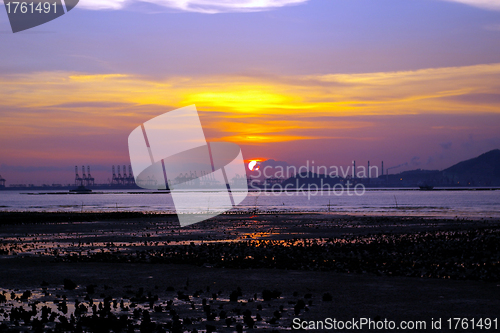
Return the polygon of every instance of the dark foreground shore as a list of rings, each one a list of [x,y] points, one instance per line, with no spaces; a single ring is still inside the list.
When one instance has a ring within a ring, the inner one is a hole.
[[[185,228],[178,228],[175,216],[75,214],[21,213],[8,213],[0,224],[1,241],[0,246],[0,331],[189,332],[287,331],[306,321],[307,325],[330,318],[345,321],[370,320],[373,324],[353,331],[373,331],[376,323],[394,321],[397,330],[402,321],[420,322],[418,331],[485,331],[477,328],[448,327],[448,318],[493,319],[499,317],[500,301],[500,226],[495,220],[473,220],[342,216],[330,214],[290,214],[226,215]],[[442,320],[442,329],[431,329],[432,321]]]

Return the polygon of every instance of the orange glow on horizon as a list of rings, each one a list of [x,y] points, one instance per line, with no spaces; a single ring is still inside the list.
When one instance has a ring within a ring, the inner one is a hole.
[[[0,107],[5,125],[0,137],[5,142],[21,142],[7,152],[6,158],[24,154],[26,158],[39,155],[25,140],[46,142],[46,148],[36,148],[57,159],[58,146],[75,139],[75,135],[93,137],[105,136],[111,133],[124,137],[139,124],[157,115],[192,103],[196,104],[210,141],[232,141],[238,144],[265,147],[269,145],[301,142],[307,140],[327,140],[376,142],[381,139],[373,121],[361,117],[366,116],[483,114],[500,114],[500,100],[493,98],[500,89],[500,64],[439,68],[400,72],[261,77],[225,76],[171,77],[159,81],[129,74],[96,74],[65,72],[41,72],[0,76]],[[397,135],[404,138],[406,133],[396,128]],[[431,131],[435,124],[428,124]]]

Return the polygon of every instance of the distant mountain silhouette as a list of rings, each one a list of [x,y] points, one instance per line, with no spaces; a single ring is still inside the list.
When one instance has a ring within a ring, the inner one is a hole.
[[[475,158],[460,162],[442,171],[447,172],[460,174],[475,173],[480,173],[489,174],[492,176],[500,177],[500,149],[495,149],[481,155]]]
[[[495,149],[479,156],[465,161],[460,162],[442,171],[436,170],[410,170],[395,174],[390,174],[381,175],[377,178],[368,179],[366,178],[358,178],[352,179],[349,175],[347,179],[309,172],[300,173],[283,181],[281,185],[285,186],[289,184],[298,187],[306,184],[315,184],[319,186],[326,184],[333,185],[338,183],[345,184],[348,180],[353,185],[358,183],[362,183],[368,186],[415,187],[423,185],[450,187],[461,187],[465,186],[480,187],[500,186],[500,149]]]
[[[460,162],[442,171],[443,177],[453,181],[453,183],[462,183],[466,185],[487,185],[500,184],[500,149],[494,149],[475,158]]]

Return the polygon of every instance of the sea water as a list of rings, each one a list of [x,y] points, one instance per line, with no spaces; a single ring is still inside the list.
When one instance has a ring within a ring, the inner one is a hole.
[[[478,189],[421,191],[412,189],[367,189],[363,194],[345,191],[341,194],[326,191],[322,192],[249,192],[247,198],[239,205],[231,209],[231,212],[325,212],[360,215],[424,216],[485,218],[500,218],[500,190],[482,190]],[[118,190],[96,192],[91,194],[68,194],[60,192],[0,191],[0,211],[43,211],[52,212],[56,211],[77,212],[136,211],[170,213],[176,212],[171,196],[167,192]],[[189,201],[190,195],[187,191],[181,198]],[[215,201],[218,195],[226,194],[215,194]]]

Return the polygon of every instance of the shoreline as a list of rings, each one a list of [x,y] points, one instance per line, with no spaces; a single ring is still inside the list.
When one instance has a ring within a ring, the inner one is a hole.
[[[88,210],[80,211],[31,211],[27,210],[21,211],[0,210],[0,226],[4,224],[21,223],[51,223],[62,222],[115,220],[124,219],[176,218],[177,214],[169,211],[135,211],[115,210],[103,211],[99,210],[95,211]],[[383,212],[374,212],[370,214],[363,212],[325,211],[305,211],[269,210],[250,209],[246,210],[227,211],[204,221],[225,220],[236,217],[249,218],[253,216],[265,217],[266,216],[325,216],[335,219],[351,218],[358,219],[382,218],[408,220],[414,219],[431,220],[441,220],[480,221],[500,221],[500,218],[494,217],[465,216],[449,215],[445,216],[428,214],[430,215],[399,215]],[[406,206],[400,209],[406,209]]]
[[[422,189],[417,186],[396,186],[392,187],[363,184],[367,191],[373,190],[376,191],[440,191],[483,190],[500,190],[500,186],[437,186],[430,189]],[[22,194],[75,194],[68,191],[75,188],[77,188],[76,184],[71,186],[55,187],[44,187],[40,186],[26,187],[6,187],[0,188],[0,193],[10,191],[17,191],[21,192],[30,191],[40,191],[47,190],[52,192],[24,193]],[[145,190],[139,187],[122,187],[90,186],[89,189],[93,190],[120,191],[115,193],[141,194],[146,193],[160,193],[169,194],[171,190]],[[278,192],[282,190],[273,190],[271,185],[270,187],[256,187],[247,189],[250,192],[271,192],[275,191]],[[288,188],[287,191],[311,191],[306,187],[304,188]],[[114,192],[93,192],[89,194],[112,193]],[[314,191],[329,191],[322,188],[314,189]],[[202,191],[212,192],[214,190],[206,189],[207,190],[201,189],[196,192]],[[308,185],[315,185],[315,183],[311,183]],[[66,192],[61,192],[62,189]]]

